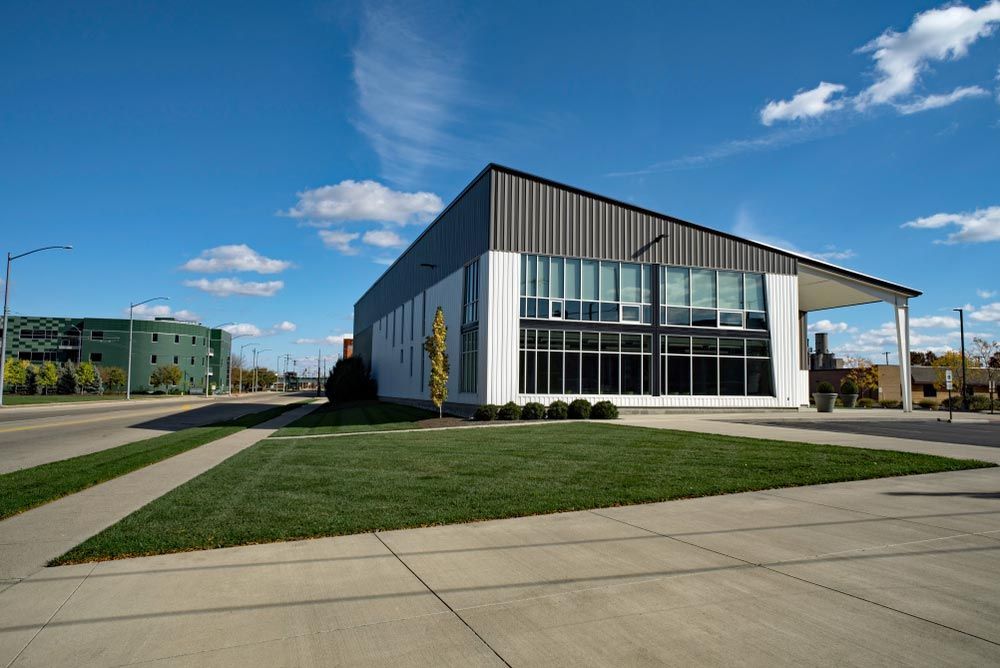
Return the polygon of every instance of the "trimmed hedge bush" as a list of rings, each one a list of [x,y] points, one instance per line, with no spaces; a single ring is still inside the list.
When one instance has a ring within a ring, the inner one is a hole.
[[[609,401],[602,401],[595,403],[590,413],[591,419],[616,419],[619,415],[618,408]]]
[[[860,398],[857,402],[857,406],[861,408],[872,408],[875,403],[873,399],[865,397],[866,398]]]
[[[840,390],[841,394],[849,395],[854,394],[858,394],[858,387],[853,381],[849,379],[845,379],[841,385]]]
[[[577,399],[569,404],[568,411],[568,417],[571,419],[588,419],[590,416],[592,408],[590,402],[584,399]]]
[[[500,407],[496,414],[496,418],[499,420],[520,420],[522,411],[521,407],[512,401]]]
[[[883,408],[890,409],[901,408],[901,402],[897,400],[886,400],[884,399],[879,401],[879,405]]]
[[[325,382],[325,390],[328,400],[335,404],[353,401],[368,400],[377,398],[377,382],[371,377],[369,369],[363,358],[355,356],[338,360]]]
[[[825,393],[827,394],[835,392],[834,386],[828,381],[823,381],[818,384],[817,389],[817,393]]]
[[[494,404],[485,404],[478,407],[473,414],[473,419],[476,421],[491,421],[496,419],[499,408]]]
[[[969,406],[970,410],[975,411],[988,411],[990,408],[990,400],[988,395],[976,394],[970,399]]]
[[[946,398],[940,403],[940,408],[947,409],[950,405],[953,410],[960,410],[962,407],[962,397],[959,395],[953,395],[950,399]]]
[[[560,400],[556,400],[549,405],[546,411],[546,417],[551,420],[564,420],[568,418],[568,404],[565,402]]]
[[[521,412],[521,420],[540,420],[544,418],[546,410],[542,404],[537,402],[527,402]]]
[[[919,407],[930,410],[934,410],[937,406],[938,402],[933,399],[927,398],[923,398],[918,401],[917,404]]]

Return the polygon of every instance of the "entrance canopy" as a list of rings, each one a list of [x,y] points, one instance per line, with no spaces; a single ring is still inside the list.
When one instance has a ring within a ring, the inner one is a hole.
[[[910,381],[910,360],[908,299],[922,294],[916,290],[805,257],[800,255],[798,270],[799,307],[804,351],[808,345],[806,338],[806,313],[835,308],[881,302],[889,303],[893,308],[896,330],[903,404],[903,411],[912,412],[912,403]]]

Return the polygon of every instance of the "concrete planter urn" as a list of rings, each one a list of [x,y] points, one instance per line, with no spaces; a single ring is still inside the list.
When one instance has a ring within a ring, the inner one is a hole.
[[[844,408],[855,408],[857,404],[859,394],[842,394],[840,395]]]
[[[817,407],[817,411],[821,413],[828,413],[833,412],[835,403],[838,396],[832,384],[828,382],[821,382],[817,388],[817,392],[813,393],[813,397]]]
[[[828,413],[833,412],[836,400],[838,396],[835,392],[827,393],[822,393],[818,392],[813,394],[813,396],[818,412],[823,413]]]

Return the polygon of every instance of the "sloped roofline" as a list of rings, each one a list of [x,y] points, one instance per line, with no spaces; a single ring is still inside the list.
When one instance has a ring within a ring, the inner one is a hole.
[[[909,297],[921,296],[921,291],[811,257],[803,254],[699,224],[619,200],[597,193],[496,163],[491,162],[487,164],[435,218],[413,242],[387,267],[364,293],[356,300],[355,305],[365,298],[389,273],[404,255],[414,248],[428,232],[479,180],[492,171],[498,171],[604,202],[611,205],[625,208],[634,212],[666,220],[790,257],[805,265],[819,268],[857,280],[871,283]]]

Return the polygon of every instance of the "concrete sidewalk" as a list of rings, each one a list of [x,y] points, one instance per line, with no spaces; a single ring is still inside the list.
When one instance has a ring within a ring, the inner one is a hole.
[[[984,666],[1000,664],[1000,469],[976,470],[787,489],[477,523],[207,551],[46,569],[0,593],[0,666],[111,666],[147,663],[158,666],[499,665],[946,665]]]
[[[990,447],[862,434],[804,429],[792,425],[807,421],[812,422],[818,420],[815,411],[798,414],[790,413],[670,414],[625,415],[609,424],[667,429],[800,442],[903,451],[965,459],[972,459],[1000,463],[1000,447]],[[936,417],[929,413],[915,413],[900,419],[901,412],[886,411],[880,416],[876,410],[863,417],[899,422],[903,419],[921,419],[936,423]],[[849,416],[833,413],[841,416],[829,420],[843,420],[858,419],[857,415]],[[754,424],[753,420],[761,420],[766,417],[769,424]],[[788,427],[776,426],[779,420],[788,423]],[[977,416],[963,419],[981,419]]]
[[[82,491],[25,512],[0,522],[0,587],[7,586],[40,570],[49,561],[162,495],[244,449],[273,434],[277,429],[290,423],[314,409],[312,404],[286,412],[271,420]]]

